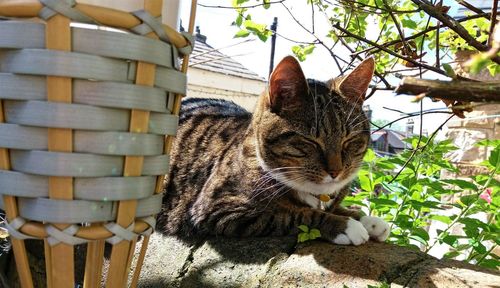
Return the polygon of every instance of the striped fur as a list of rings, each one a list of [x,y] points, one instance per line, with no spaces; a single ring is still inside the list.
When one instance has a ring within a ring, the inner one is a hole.
[[[358,212],[340,207],[340,203],[347,193],[349,184],[357,172],[369,141],[369,124],[358,101],[339,95],[336,79],[326,83],[313,80],[302,82],[299,72],[283,69],[284,73],[280,73],[281,62],[270,81],[270,89],[261,95],[254,113],[250,113],[232,102],[212,99],[190,99],[183,101],[180,119],[180,126],[171,156],[171,166],[166,185],[162,211],[158,218],[157,229],[161,232],[182,237],[216,235],[239,237],[294,234],[298,232],[297,226],[304,224],[320,230],[324,239],[333,240],[340,234],[345,232],[349,218],[360,219]],[[332,200],[326,210],[321,210],[318,198],[319,194],[329,194]]]

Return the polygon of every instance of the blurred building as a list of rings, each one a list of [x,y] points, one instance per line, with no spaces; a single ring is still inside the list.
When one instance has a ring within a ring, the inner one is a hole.
[[[195,46],[189,60],[187,97],[220,98],[233,101],[248,110],[252,111],[259,95],[266,89],[266,80],[227,55],[223,54],[220,50],[210,46],[207,42],[207,37],[201,34],[198,26],[195,37],[196,41]]]

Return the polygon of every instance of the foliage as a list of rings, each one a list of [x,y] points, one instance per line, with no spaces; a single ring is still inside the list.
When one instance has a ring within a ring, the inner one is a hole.
[[[389,157],[377,157],[373,151],[369,150],[365,157],[365,164],[359,173],[359,192],[345,198],[344,205],[361,205],[373,216],[380,216],[391,223],[391,233],[388,242],[417,249],[427,252],[437,244],[448,244],[449,250],[443,257],[461,259],[487,267],[496,268],[500,267],[500,259],[490,252],[500,243],[499,209],[500,205],[500,184],[495,178],[500,172],[500,140],[491,140],[481,141],[478,145],[491,149],[491,155],[488,160],[481,164],[486,173],[473,176],[468,179],[441,179],[442,171],[457,172],[457,168],[446,159],[446,154],[457,149],[447,140],[436,143],[423,135],[419,143],[417,136],[406,140],[416,150],[418,146],[421,152],[410,158],[411,150]],[[431,239],[429,232],[429,225],[432,221],[442,222],[445,226]],[[455,234],[453,228],[459,225],[462,226],[465,235]],[[483,221],[475,216],[480,212],[488,214],[488,221]],[[394,180],[395,173],[402,170],[398,177]],[[408,159],[412,159],[404,166]]]
[[[296,16],[289,6],[292,1],[280,0],[269,1],[259,0],[233,0],[233,8],[237,13],[234,25],[241,29],[236,36],[243,37],[256,36],[265,42],[272,34],[267,25],[252,21],[251,13],[265,13],[272,4],[288,12],[295,23],[288,23],[307,33],[310,38],[297,40],[291,51],[302,61],[319,49],[326,49],[332,57],[331,61],[342,72],[351,68],[355,61],[371,56],[376,60],[376,76],[370,92],[395,89],[389,81],[415,71],[421,76],[426,71],[432,71],[454,79],[461,78],[453,70],[455,54],[460,50],[484,51],[474,56],[465,66],[472,74],[487,69],[492,76],[500,73],[500,52],[486,45],[493,24],[488,14],[478,10],[466,12],[462,18],[455,20],[449,15],[450,5],[462,5],[466,10],[470,8],[461,0],[301,0],[310,7],[312,22]],[[457,172],[457,168],[445,158],[448,153],[456,149],[449,140],[435,143],[431,138],[421,136],[406,140],[413,148],[395,156],[379,158],[370,150],[365,157],[366,163],[359,173],[358,191],[345,199],[345,203],[363,206],[371,215],[383,217],[392,224],[392,230],[389,242],[429,252],[434,247],[439,244],[447,245],[450,249],[444,256],[448,258],[461,259],[484,266],[498,268],[500,259],[490,252],[500,243],[499,224],[500,186],[498,181],[500,150],[500,141],[485,141],[478,143],[492,150],[489,160],[481,164],[485,172],[466,179],[441,179],[442,171]],[[320,35],[314,27],[314,18],[328,20],[330,32]],[[430,222],[443,224],[443,229],[429,232]],[[342,53],[333,53],[340,46],[351,53],[343,58]],[[476,215],[481,212],[490,215],[487,221],[480,220]],[[463,227],[464,235],[454,233],[456,226]],[[302,238],[305,242],[310,230],[302,230]],[[494,43],[500,41],[495,35]]]
[[[314,228],[313,229],[309,229],[309,227],[305,225],[301,225],[297,228],[301,231],[298,235],[298,237],[297,242],[300,243],[315,239],[321,237],[321,234],[319,230]]]
[[[333,51],[338,44],[348,49],[352,56],[344,60],[338,55],[331,53],[340,71],[344,71],[358,57],[374,56],[377,64],[376,69],[379,83],[383,82],[387,89],[388,83],[381,78],[397,73],[393,70],[415,70],[420,67],[448,76],[447,68],[443,66],[453,62],[453,55],[459,50],[476,50],[477,45],[484,45],[488,39],[491,22],[488,14],[478,15],[477,11],[467,11],[460,21],[451,24],[437,20],[436,15],[449,19],[450,6],[442,5],[443,1],[414,0],[306,0],[303,4],[311,6],[312,17],[328,19],[331,28],[327,35],[321,35],[315,32],[314,25],[295,16],[288,6],[292,2],[261,0],[233,0],[232,4],[237,14],[234,25],[241,29],[234,37],[246,37],[253,34],[265,42],[272,33],[267,25],[253,22],[251,13],[264,13],[273,5],[286,9],[299,28],[311,35],[311,43],[307,44],[301,41],[291,50],[302,62],[317,46]],[[491,58],[499,53],[487,57],[481,53],[470,62],[470,73],[476,73],[485,67],[493,75],[500,73],[499,57],[495,63]],[[461,1],[444,1],[448,5],[458,6]],[[462,28],[468,35],[459,33]],[[428,6],[432,12],[421,7]],[[394,69],[399,64],[399,69]]]

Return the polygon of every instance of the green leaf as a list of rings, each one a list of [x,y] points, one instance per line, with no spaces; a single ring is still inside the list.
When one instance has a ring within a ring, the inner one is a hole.
[[[483,146],[494,147],[500,146],[500,140],[498,139],[485,139],[476,143],[475,146]]]
[[[389,199],[377,198],[370,198],[372,199],[367,199],[372,203],[373,203],[377,205],[384,206],[397,207],[398,205],[398,203],[394,201]]]
[[[500,65],[499,65],[494,62],[493,62],[488,65],[487,66],[488,72],[489,70],[490,75],[494,77],[495,76],[498,74],[500,74]]]
[[[485,54],[481,53],[478,54],[473,56],[472,57],[469,63],[469,66],[471,74],[476,74],[480,72],[482,70],[488,65],[490,60],[489,59]]]
[[[446,224],[450,224],[452,221],[448,216],[438,215],[432,214],[428,217],[433,220],[439,221]]]
[[[473,204],[473,203],[477,201],[477,199],[478,199],[476,195],[467,195],[460,197],[460,202],[464,204],[465,206],[469,206]]]
[[[454,79],[458,77],[457,76],[455,72],[451,66],[452,65],[450,65],[446,63],[445,63],[443,64],[442,65],[442,66],[446,73],[446,75]]]
[[[301,62],[305,60],[307,55],[311,54],[314,50],[315,49],[315,45],[314,44],[308,45],[307,46],[300,44],[302,45],[297,45],[292,47],[292,51]]]
[[[416,235],[423,239],[427,241],[430,239],[429,236],[428,232],[424,230],[425,229],[419,227],[419,228],[414,229],[412,232],[413,235]]]
[[[240,30],[234,35],[234,38],[239,38],[246,37],[251,33],[248,30],[244,29]]]
[[[366,162],[371,162],[375,160],[376,159],[376,155],[372,149],[367,149],[367,150],[364,156],[363,161]]]
[[[360,185],[361,189],[365,190],[363,191],[372,192],[374,188],[375,187],[373,187],[369,177],[365,175],[359,175],[358,178]]]
[[[489,155],[488,161],[493,167],[497,167],[498,164],[499,166],[500,160],[500,145],[499,145],[492,151],[491,152],[490,157]]]
[[[461,253],[457,251],[450,251],[446,253],[443,256],[444,258],[451,259],[455,258],[461,255]]]
[[[481,242],[475,241],[474,242],[472,245],[473,249],[477,252],[481,254],[483,254],[487,252],[487,249]]]
[[[478,190],[478,187],[474,184],[468,181],[463,180],[459,179],[444,179],[446,180],[442,180],[442,182],[449,184],[455,185],[463,189],[466,189],[476,191]]]
[[[454,235],[447,235],[442,239],[444,243],[445,243],[453,247],[455,247],[458,243],[458,237]]]
[[[416,29],[417,27],[417,23],[414,21],[410,19],[405,19],[401,20],[402,23],[404,28]]]
[[[299,234],[298,235],[298,242],[300,243],[305,242],[309,240],[310,240],[309,235],[308,233],[301,233]]]
[[[315,239],[321,237],[321,235],[320,230],[314,228],[312,229],[311,229],[309,233],[311,241],[313,239]]]
[[[269,9],[271,4],[270,5],[270,0],[263,0],[263,5],[264,3],[263,7],[266,9]]]
[[[309,231],[309,227],[305,225],[300,225],[299,224],[298,229],[306,233],[310,232]]]
[[[243,22],[243,18],[241,14],[238,14],[238,15],[235,21],[235,24],[239,27],[241,26]]]
[[[479,263],[480,267],[481,266],[494,269],[496,270],[497,269],[500,267],[500,261],[495,259],[486,259]]]

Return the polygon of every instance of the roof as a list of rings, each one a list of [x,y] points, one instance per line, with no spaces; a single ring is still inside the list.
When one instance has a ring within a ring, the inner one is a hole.
[[[388,129],[382,129],[382,130],[375,132],[371,134],[371,141],[375,142],[379,140],[381,136],[388,137],[386,138],[387,140],[389,145],[394,148],[399,149],[411,148],[411,145],[403,141],[404,138],[408,137],[403,133],[399,131]]]
[[[241,64],[230,57],[222,53],[218,50],[200,40],[197,37],[195,44],[194,49],[190,57],[189,62],[190,67],[196,68],[223,74],[235,76],[243,78],[261,81],[265,82],[265,79],[254,72],[248,69]]]

